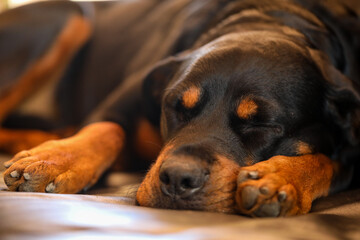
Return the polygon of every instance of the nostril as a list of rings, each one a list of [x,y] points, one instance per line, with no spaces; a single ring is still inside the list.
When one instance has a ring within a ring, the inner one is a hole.
[[[162,171],[160,175],[160,179],[163,184],[168,185],[170,184],[170,178],[168,172],[164,171]]]
[[[189,189],[196,188],[198,187],[190,177],[185,177],[185,178],[181,180],[180,186],[185,189]]]
[[[165,161],[160,168],[159,176],[160,184],[160,188],[162,192],[166,195],[174,198],[176,197],[187,198],[200,191],[209,177],[209,172],[205,169],[203,165],[198,162],[191,159],[187,159],[187,161],[175,161],[173,159]]]

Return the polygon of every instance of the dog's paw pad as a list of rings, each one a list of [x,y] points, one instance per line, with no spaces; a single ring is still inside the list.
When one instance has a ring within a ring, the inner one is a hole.
[[[245,186],[241,193],[242,205],[244,208],[248,210],[252,208],[256,203],[259,195],[259,191],[258,188],[251,186]]]
[[[275,202],[266,203],[262,205],[260,205],[258,209],[255,212],[254,210],[254,215],[258,217],[275,217],[279,216],[281,208],[281,207],[280,203],[275,201]]]

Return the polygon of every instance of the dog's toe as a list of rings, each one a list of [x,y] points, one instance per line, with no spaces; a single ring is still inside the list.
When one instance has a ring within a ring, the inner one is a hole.
[[[68,177],[72,177],[69,175],[70,169],[58,163],[56,167],[51,161],[41,160],[37,161],[32,163],[25,168],[23,172],[23,177],[25,181],[19,186],[19,191],[34,192],[65,192],[63,191],[57,191],[57,186],[58,179],[62,179],[63,181]]]
[[[254,215],[258,217],[275,217],[279,216],[281,207],[280,203],[277,201],[273,201],[269,203],[265,203],[261,205],[254,211]]]
[[[8,161],[3,164],[5,168],[9,168],[12,164],[14,162]]]
[[[50,183],[46,186],[45,191],[48,193],[53,193],[55,190],[55,184],[52,182]]]
[[[252,208],[256,203],[259,195],[259,189],[253,186],[245,186],[241,193],[242,205],[244,208],[248,210]]]
[[[20,152],[14,156],[11,160],[7,161],[4,163],[4,167],[7,168],[11,167],[15,162],[17,162],[22,159],[30,157],[31,155],[30,151],[22,151]]]
[[[253,171],[241,170],[238,175],[237,182],[237,184],[241,184],[241,183],[250,179],[256,180],[254,179],[259,179],[260,176],[258,171]]]
[[[4,173],[4,180],[9,189],[14,191],[18,189],[19,182],[17,181],[22,181],[24,180],[23,175],[24,170],[28,164],[30,164],[37,160],[31,157],[29,158],[20,159],[16,161],[11,163],[11,164],[8,168]]]
[[[9,167],[4,173],[4,180],[10,191],[38,192],[45,192],[47,187],[50,193],[55,190],[52,186],[48,187],[49,183],[54,181],[57,177],[69,169],[60,164],[56,164],[50,159],[49,159],[43,155],[37,156],[31,156],[27,150],[16,155],[12,160],[8,162]]]
[[[290,215],[297,209],[296,202],[297,195],[294,187],[290,184],[284,178],[273,171],[269,171],[271,168],[258,169],[260,165],[256,167],[246,167],[239,172],[238,179],[238,186],[236,196],[237,205],[240,213],[257,217],[274,217]]]
[[[76,187],[73,183],[73,179],[79,179],[79,184],[84,185],[88,184],[92,185],[92,181],[88,182],[89,181],[85,181],[85,175],[87,174],[81,171],[80,172],[74,171],[69,170],[59,175],[55,178],[53,182],[49,183],[46,188],[47,193],[48,192],[55,193],[60,193],[77,192]]]

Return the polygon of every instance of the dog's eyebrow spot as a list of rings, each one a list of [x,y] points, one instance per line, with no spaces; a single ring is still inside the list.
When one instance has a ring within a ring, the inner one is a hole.
[[[253,101],[250,97],[246,97],[240,102],[237,108],[237,113],[238,117],[244,119],[248,119],[255,114],[256,114],[258,107],[254,100]]]
[[[192,86],[185,91],[182,96],[182,102],[183,106],[189,109],[194,108],[197,103],[200,99],[201,91],[199,87],[193,86]]]
[[[309,154],[313,152],[312,148],[309,144],[302,141],[298,141],[296,144],[296,154],[301,155]]]

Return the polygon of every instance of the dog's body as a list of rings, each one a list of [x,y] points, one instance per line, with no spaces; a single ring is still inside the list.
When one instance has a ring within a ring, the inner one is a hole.
[[[7,12],[0,16],[0,34],[7,37],[0,47],[8,51],[0,59],[0,86],[5,89],[0,97],[0,117],[4,127],[24,127],[24,119],[28,119],[27,129],[40,125],[45,130],[88,125],[72,137],[46,142],[27,151],[22,151],[6,164],[5,181],[10,190],[70,193],[79,191],[95,183],[101,174],[117,159],[123,169],[149,166],[151,160],[161,151],[137,192],[137,201],[140,205],[153,207],[202,210],[233,213],[237,212],[253,216],[280,216],[300,214],[308,212],[314,199],[345,188],[351,183],[355,165],[359,162],[360,90],[360,5],[354,1],[273,1],[235,0],[193,1],[189,0],[163,1],[148,0],[95,5],[66,2],[39,3]],[[31,147],[46,140],[58,139],[61,134],[25,130],[17,131],[2,128],[0,132],[0,148],[14,152]],[[47,92],[56,91],[51,100],[47,98],[47,108],[30,121],[28,103]],[[45,10],[49,13],[43,17],[37,13]],[[137,162],[129,161],[137,152]]]

